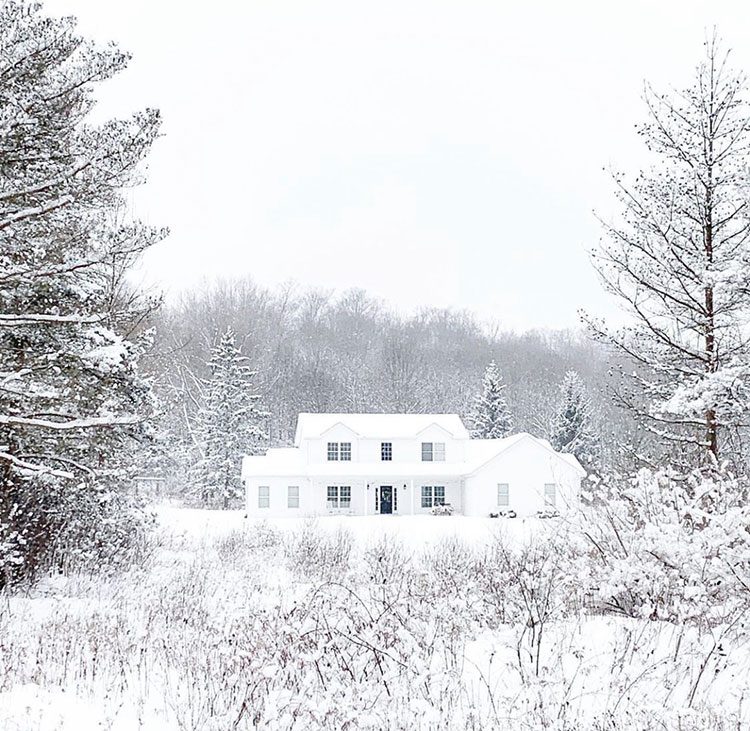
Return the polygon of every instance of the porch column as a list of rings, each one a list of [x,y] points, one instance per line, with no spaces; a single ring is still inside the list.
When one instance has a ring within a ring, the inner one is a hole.
[[[368,516],[369,491],[369,482],[365,480],[364,483],[364,508],[363,515]]]
[[[410,510],[412,515],[414,515],[414,480],[412,477],[410,480]]]

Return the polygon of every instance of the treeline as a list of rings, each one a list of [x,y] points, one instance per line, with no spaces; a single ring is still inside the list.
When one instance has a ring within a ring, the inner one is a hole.
[[[619,467],[632,451],[635,431],[628,415],[614,406],[609,395],[611,358],[603,348],[577,331],[532,331],[519,334],[488,326],[466,311],[430,308],[405,316],[359,289],[336,292],[291,287],[270,289],[247,279],[214,283],[166,304],[154,315],[155,349],[148,362],[163,409],[160,424],[165,446],[157,466],[169,478],[173,491],[190,490],[194,465],[200,461],[208,437],[199,427],[212,396],[212,360],[226,331],[232,332],[238,353],[250,364],[254,372],[244,386],[257,394],[265,440],[248,442],[247,449],[287,445],[292,441],[298,412],[455,412],[468,420],[487,365],[494,360],[504,382],[512,429],[552,439],[563,396],[561,386],[568,371],[577,371],[590,397],[591,428],[597,436],[603,463]]]

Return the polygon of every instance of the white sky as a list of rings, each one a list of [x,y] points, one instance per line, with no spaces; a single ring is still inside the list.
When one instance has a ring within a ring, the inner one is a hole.
[[[586,252],[600,237],[593,209],[608,214],[614,201],[605,167],[635,171],[644,156],[633,126],[645,116],[640,96],[644,78],[663,88],[685,85],[700,56],[706,30],[717,24],[739,65],[750,71],[750,2],[682,0],[535,1],[407,0],[290,2],[285,0],[46,0],[47,12],[78,15],[82,32],[103,41],[112,40],[135,55],[130,68],[102,89],[101,114],[121,115],[148,105],[162,109],[165,133],[151,156],[149,183],[132,196],[136,213],[149,223],[171,226],[172,236],[146,256],[142,277],[170,293],[216,276],[250,275],[263,285],[295,280],[302,284],[338,288],[359,286],[403,309],[432,305],[468,308],[509,328],[576,326],[578,308],[607,313],[613,306],[601,291]]]

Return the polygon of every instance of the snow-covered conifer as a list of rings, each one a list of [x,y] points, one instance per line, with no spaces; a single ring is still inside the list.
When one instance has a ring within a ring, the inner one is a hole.
[[[591,429],[591,403],[585,385],[576,371],[571,370],[567,372],[560,386],[560,405],[554,421],[551,442],[556,450],[573,454],[577,457],[584,467],[590,467],[595,460],[596,442]]]
[[[505,385],[494,360],[486,368],[483,379],[481,392],[475,396],[470,419],[473,437],[489,439],[505,437],[511,430],[511,417],[505,397]]]
[[[133,514],[121,491],[130,466],[133,440],[147,437],[145,419],[151,408],[150,385],[138,374],[137,359],[142,346],[123,337],[122,326],[134,315],[112,289],[112,271],[119,271],[163,234],[134,223],[118,224],[122,188],[140,182],[139,168],[159,130],[159,113],[151,109],[98,125],[88,122],[95,87],[124,68],[129,57],[112,45],[100,48],[76,34],[75,19],[46,17],[38,4],[9,0],[0,4],[0,327],[0,545],[4,546],[0,563],[0,584],[30,573],[50,560],[119,548],[134,531]]]
[[[227,507],[243,497],[240,473],[242,455],[256,453],[267,438],[263,426],[264,415],[258,408],[258,397],[253,387],[255,375],[247,357],[243,356],[236,344],[236,339],[232,329],[227,329],[213,349],[209,365],[211,373],[210,379],[206,385],[203,405],[197,419],[202,455],[195,469],[195,482],[203,503],[217,507]]]
[[[689,466],[715,464],[718,459],[731,458],[726,437],[743,421],[748,405],[747,383],[750,367],[750,343],[746,326],[750,312],[750,211],[748,204],[747,161],[750,150],[750,107],[746,77],[731,68],[715,37],[706,42],[706,56],[698,66],[693,83],[681,93],[660,94],[647,87],[644,95],[650,120],[639,131],[656,163],[629,184],[614,176],[623,213],[619,221],[605,224],[606,237],[593,259],[607,289],[620,299],[633,316],[634,325],[616,333],[589,317],[593,332],[625,355],[632,364],[617,397],[665,444],[672,443]]]

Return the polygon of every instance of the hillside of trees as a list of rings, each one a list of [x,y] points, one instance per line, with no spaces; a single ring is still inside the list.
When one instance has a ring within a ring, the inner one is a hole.
[[[568,372],[576,372],[589,400],[590,429],[596,438],[598,461],[615,469],[626,468],[639,444],[630,414],[613,404],[611,390],[615,377],[611,353],[581,331],[535,331],[516,333],[483,323],[467,311],[428,308],[406,316],[357,288],[342,292],[324,292],[292,286],[274,290],[245,279],[212,284],[163,305],[150,320],[155,333],[155,346],[145,362],[162,405],[159,423],[164,446],[147,468],[168,477],[170,492],[176,495],[198,489],[191,477],[194,465],[201,460],[207,438],[200,424],[211,399],[212,380],[211,361],[224,334],[231,329],[239,353],[251,366],[244,389],[258,397],[257,423],[266,437],[247,444],[246,451],[291,444],[298,412],[457,412],[470,424],[474,400],[481,391],[485,369],[494,361],[505,385],[504,394],[513,431],[526,431],[555,442],[556,419],[565,399],[562,386]]]

